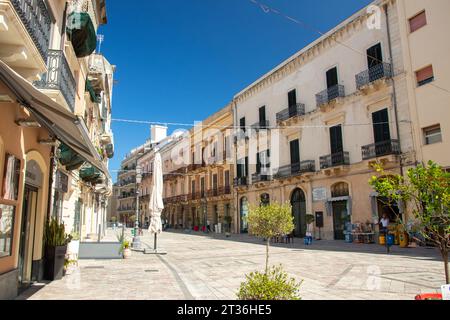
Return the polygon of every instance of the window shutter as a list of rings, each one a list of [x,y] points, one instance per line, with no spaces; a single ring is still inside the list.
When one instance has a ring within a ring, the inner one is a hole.
[[[416,72],[416,75],[417,81],[419,84],[433,77],[433,68],[432,66],[428,66],[428,67],[422,69]]]
[[[411,33],[414,32],[427,24],[426,15],[425,11],[423,11],[409,20],[410,27],[410,31]]]

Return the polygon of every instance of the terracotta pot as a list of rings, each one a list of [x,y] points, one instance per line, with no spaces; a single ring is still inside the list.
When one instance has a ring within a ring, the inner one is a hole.
[[[123,252],[123,258],[125,259],[129,259],[127,258],[131,257],[131,249],[124,249]]]

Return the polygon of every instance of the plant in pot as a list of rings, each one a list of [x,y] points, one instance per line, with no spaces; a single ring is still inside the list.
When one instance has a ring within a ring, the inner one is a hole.
[[[129,258],[131,255],[130,243],[126,238],[124,234],[123,233],[117,236],[120,244],[120,248],[119,253],[123,255],[121,256],[125,259]]]
[[[231,227],[232,217],[229,215],[228,215],[224,217],[224,222],[226,230],[225,235],[226,233],[226,237],[230,237],[231,233]]]
[[[72,236],[65,233],[65,229],[64,224],[60,224],[56,219],[51,219],[46,225],[44,234],[45,254],[45,258],[44,279],[52,281],[61,279],[63,276],[64,266],[68,243],[72,240]]]

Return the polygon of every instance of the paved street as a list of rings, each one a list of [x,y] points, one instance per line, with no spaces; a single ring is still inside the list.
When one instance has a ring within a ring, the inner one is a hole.
[[[53,282],[45,286],[37,285],[21,295],[19,299],[215,299],[235,299],[235,294],[246,273],[255,270],[262,270],[264,266],[265,250],[263,241],[244,235],[234,235],[228,239],[221,235],[205,235],[197,233],[169,232],[161,236],[159,242],[168,253],[164,256],[146,255],[135,251],[130,260],[81,260],[77,269],[62,280]],[[287,271],[299,280],[303,280],[301,295],[304,300],[330,299],[413,299],[416,294],[423,292],[436,292],[444,281],[443,270],[437,251],[425,248],[405,249],[394,247],[391,255],[386,255],[384,247],[377,245],[351,244],[331,241],[317,241],[307,248],[297,239],[294,244],[272,245],[271,250],[271,264],[282,263]],[[142,240],[147,246],[152,246],[152,239],[146,234]]]

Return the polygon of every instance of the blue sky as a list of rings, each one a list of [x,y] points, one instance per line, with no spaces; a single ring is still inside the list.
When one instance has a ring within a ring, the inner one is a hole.
[[[107,4],[108,24],[98,31],[105,36],[101,51],[117,68],[115,76],[117,83],[114,88],[113,103],[113,118],[135,119],[160,122],[192,123],[197,120],[202,120],[227,104],[235,94],[319,36],[319,35],[277,15],[265,12],[249,0],[127,0],[125,7],[122,1],[108,0]],[[261,2],[307,23],[324,32],[330,29],[372,1],[370,0],[261,0]],[[142,125],[113,122],[113,130],[115,137],[115,156],[110,163],[111,170],[120,169],[120,162],[129,150],[141,144],[149,137],[150,131],[148,125]],[[177,128],[169,126],[169,132]],[[117,174],[113,171],[114,180]]]

